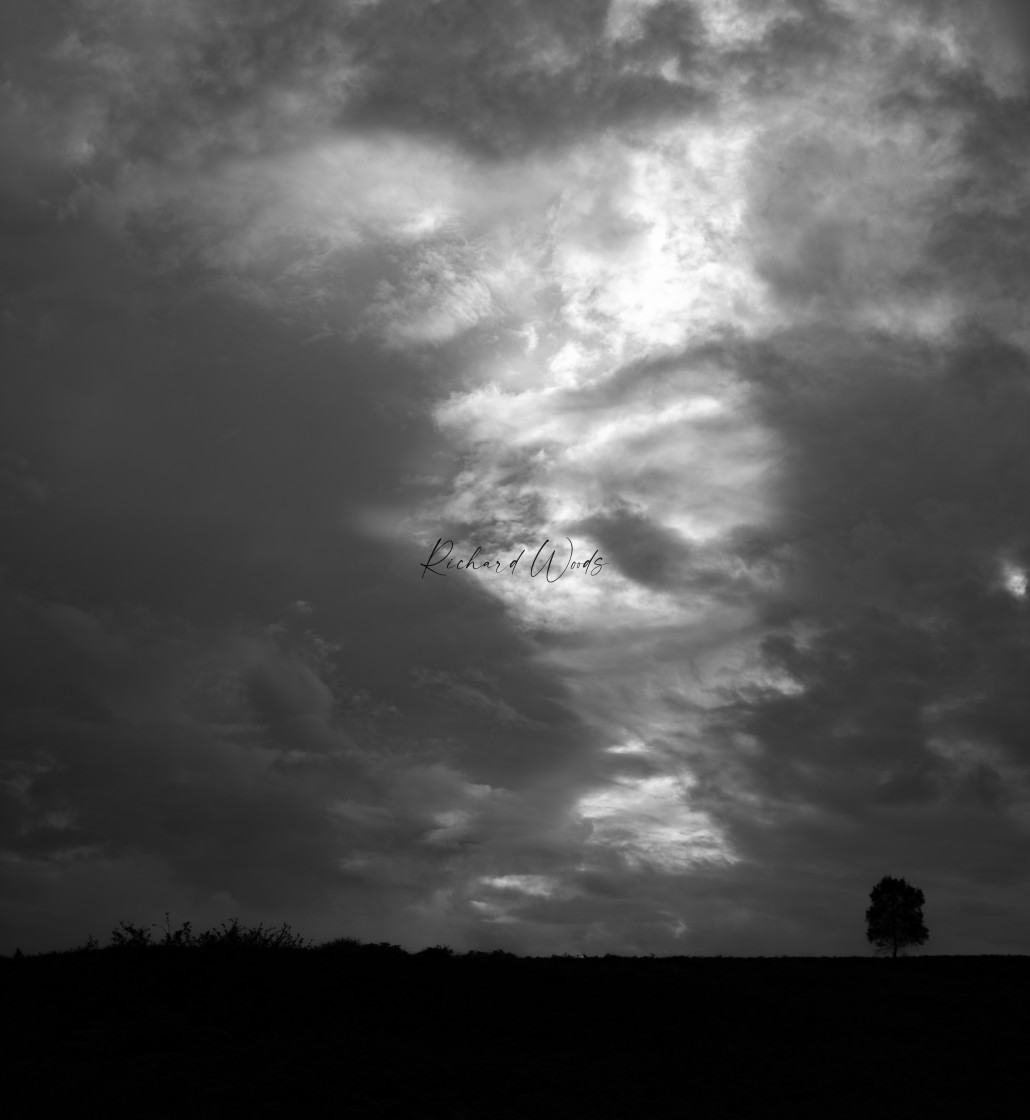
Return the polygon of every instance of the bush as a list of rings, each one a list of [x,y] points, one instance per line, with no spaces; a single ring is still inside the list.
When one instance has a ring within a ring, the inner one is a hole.
[[[454,950],[447,946],[439,945],[424,948],[415,955],[419,958],[433,960],[446,960],[454,957]]]
[[[404,949],[399,946],[386,942],[381,942],[377,943],[363,943],[360,948],[363,954],[383,958],[394,957],[392,958],[406,957],[409,955]]]
[[[223,922],[219,928],[207,931],[197,938],[197,944],[202,948],[223,950],[278,949],[302,949],[308,947],[309,943],[305,938],[293,932],[289,924],[284,922],[278,929],[265,929],[262,924],[250,928],[243,926],[235,918],[229,923]]]
[[[123,920],[118,925],[111,933],[111,946],[118,949],[143,949],[153,946],[152,936],[150,927],[135,926]]]
[[[315,946],[319,951],[346,952],[351,953],[356,952],[362,948],[362,944],[358,939],[346,936],[342,936]]]
[[[117,949],[145,949],[152,948],[175,949],[241,950],[260,949],[304,949],[311,943],[293,931],[287,922],[277,929],[266,929],[261,923],[256,927],[241,926],[237,918],[197,935],[193,933],[191,923],[187,921],[174,931],[171,927],[167,912],[165,926],[139,926],[123,921],[112,931],[111,946]],[[164,935],[161,941],[154,941],[152,929],[161,930]]]

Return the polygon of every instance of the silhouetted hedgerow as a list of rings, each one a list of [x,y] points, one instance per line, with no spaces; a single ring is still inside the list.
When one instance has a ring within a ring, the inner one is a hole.
[[[227,951],[238,950],[301,949],[310,947],[310,941],[293,932],[289,924],[285,923],[277,929],[267,929],[261,924],[255,927],[242,926],[236,918],[199,934],[193,934],[191,922],[186,921],[177,929],[172,929],[168,912],[164,926],[142,926],[123,921],[112,931],[110,947],[118,950],[161,949],[198,949]],[[153,933],[156,928],[164,935],[156,941]],[[91,935],[90,941],[85,948],[95,947],[96,943]]]

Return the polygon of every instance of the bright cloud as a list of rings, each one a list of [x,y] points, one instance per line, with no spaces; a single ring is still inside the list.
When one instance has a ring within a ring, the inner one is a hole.
[[[577,812],[593,825],[590,843],[616,852],[632,866],[651,865],[665,871],[684,871],[699,863],[710,861],[733,863],[736,859],[720,840],[703,813],[691,812],[686,803],[690,782],[670,775],[645,779],[623,780],[613,786],[587,794],[578,801]]]

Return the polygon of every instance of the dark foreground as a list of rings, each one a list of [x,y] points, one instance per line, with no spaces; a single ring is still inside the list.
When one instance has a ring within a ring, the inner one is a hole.
[[[1000,1115],[1006,1099],[1024,1094],[1030,961],[1028,957],[820,958],[518,958],[418,956],[368,948],[344,953],[307,949],[232,954],[189,950],[101,950],[1,961],[4,1056],[15,1062],[4,1086],[24,1090],[24,1105],[10,1116],[55,1115],[59,1106],[114,1117],[372,1117],[402,1120],[538,1120],[542,1118],[767,1117],[886,1118],[944,1110],[946,1114]]]

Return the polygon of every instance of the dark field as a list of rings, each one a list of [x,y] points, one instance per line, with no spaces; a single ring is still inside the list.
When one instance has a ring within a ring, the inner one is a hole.
[[[548,1117],[883,1117],[936,1113],[994,1116],[1024,1093],[1030,957],[799,958],[513,958],[483,955],[405,954],[391,947],[226,952],[170,948],[113,949],[0,960],[4,1002],[4,1054],[15,1064],[5,1083],[28,1090],[17,1116],[53,1115],[59,1107],[116,1117],[339,1116],[442,1120],[533,1120]]]

